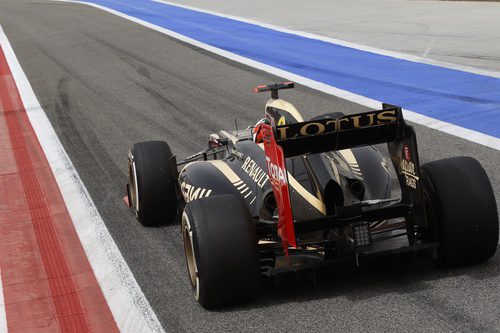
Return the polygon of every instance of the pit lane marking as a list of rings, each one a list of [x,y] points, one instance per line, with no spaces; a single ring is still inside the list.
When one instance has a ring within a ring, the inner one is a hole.
[[[112,238],[83,183],[35,95],[33,90],[1,26],[0,27],[0,46],[3,50],[6,60],[16,84],[19,96],[32,128],[41,147],[60,191],[76,232],[115,321],[121,331],[134,332],[163,332],[163,329]]]

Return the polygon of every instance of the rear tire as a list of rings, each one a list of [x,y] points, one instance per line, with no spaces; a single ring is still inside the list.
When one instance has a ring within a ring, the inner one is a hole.
[[[257,253],[257,242],[253,223],[246,204],[240,197],[232,195],[220,195],[216,196],[198,199],[187,204],[182,217],[182,232],[189,275],[195,298],[204,308],[210,308],[243,302],[256,295],[258,291],[260,280],[260,264]]]
[[[167,143],[163,141],[148,141],[134,144],[130,152],[129,161],[129,193],[130,205],[133,210],[136,217],[141,224],[145,226],[156,226],[173,222],[177,213],[177,200],[175,182],[176,166],[175,159]]]
[[[427,163],[421,167],[422,187],[428,222],[433,235],[433,239],[439,241],[440,245],[437,251],[437,265],[443,267],[451,267],[478,263],[492,257],[497,249],[498,240],[499,224],[496,203],[492,187],[486,173],[478,161],[469,157],[455,157]]]

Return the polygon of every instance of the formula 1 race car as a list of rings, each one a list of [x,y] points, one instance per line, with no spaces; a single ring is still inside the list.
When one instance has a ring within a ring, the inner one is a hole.
[[[180,221],[189,278],[196,299],[205,309],[242,301],[256,294],[262,275],[272,276],[285,272],[309,269],[347,259],[359,264],[361,258],[376,254],[426,251],[431,253],[438,266],[447,267],[478,263],[493,256],[497,248],[499,222],[493,189],[483,168],[475,159],[468,157],[447,158],[420,166],[414,129],[405,123],[401,108],[383,103],[382,110],[355,114],[327,113],[306,121],[290,103],[278,98],[278,90],[293,88],[292,82],[255,87],[256,92],[271,91],[271,98],[265,106],[265,117],[256,126],[241,130],[223,130],[208,137],[209,148],[178,162],[165,141],[135,143],[129,154],[129,176],[125,200],[141,224],[147,227]],[[391,163],[372,145],[387,143]]]

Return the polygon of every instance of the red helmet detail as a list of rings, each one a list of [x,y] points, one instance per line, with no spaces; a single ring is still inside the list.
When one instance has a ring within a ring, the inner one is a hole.
[[[267,124],[269,123],[267,119],[265,117],[258,122],[256,124],[253,129],[252,134],[253,141],[256,143],[262,143],[263,141],[263,133],[262,126],[263,124]]]

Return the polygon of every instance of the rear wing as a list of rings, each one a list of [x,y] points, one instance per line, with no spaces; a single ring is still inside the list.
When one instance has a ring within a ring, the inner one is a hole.
[[[420,171],[415,132],[412,127],[405,123],[401,108],[388,104],[383,104],[381,110],[349,115],[336,119],[324,119],[277,126],[267,109],[266,116],[270,124],[265,126],[263,130],[264,145],[269,176],[278,206],[278,232],[283,242],[283,250],[288,254],[288,246],[296,247],[296,233],[332,228],[356,221],[373,221],[401,217],[411,220],[414,216],[422,213],[420,201],[421,196],[419,183]],[[402,192],[402,198],[398,203],[382,207],[378,206],[372,209],[361,209],[361,205],[345,207],[344,211],[350,211],[348,215],[327,216],[319,220],[299,221],[294,220],[290,199],[286,166],[286,158],[291,157],[345,149],[376,144],[387,143],[392,162],[397,174]]]
[[[399,136],[403,135],[405,125],[401,110],[399,107],[383,104],[383,110],[368,112],[345,116],[337,119],[322,119],[286,125],[275,126],[275,136],[277,144],[281,146],[286,157],[290,157],[308,154],[351,148],[359,146],[376,144],[393,141]]]

